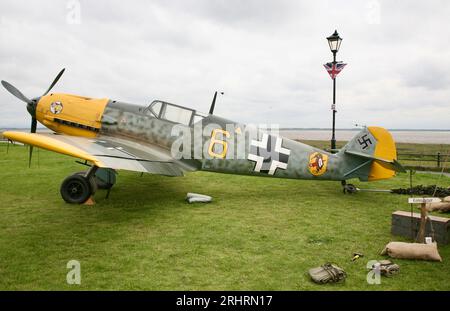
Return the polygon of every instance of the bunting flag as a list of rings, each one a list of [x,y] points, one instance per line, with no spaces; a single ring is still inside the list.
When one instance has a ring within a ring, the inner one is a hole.
[[[332,79],[336,79],[335,78],[343,69],[347,64],[340,62],[338,62],[334,64],[332,62],[324,64],[324,66],[327,71]]]

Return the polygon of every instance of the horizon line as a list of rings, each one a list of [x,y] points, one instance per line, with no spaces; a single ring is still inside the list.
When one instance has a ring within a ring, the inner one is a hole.
[[[446,132],[450,131],[450,129],[434,129],[412,128],[387,128],[387,130],[392,131],[429,131],[442,132]],[[312,128],[307,127],[303,128],[297,127],[279,127],[279,130],[312,130],[325,131],[329,131],[333,130],[331,128],[311,127]],[[30,128],[26,127],[0,127],[0,131],[9,130],[27,130]],[[362,129],[359,127],[354,128],[336,128],[336,131],[358,131]],[[51,131],[51,130],[45,127],[37,127],[38,131],[40,129],[45,129]]]

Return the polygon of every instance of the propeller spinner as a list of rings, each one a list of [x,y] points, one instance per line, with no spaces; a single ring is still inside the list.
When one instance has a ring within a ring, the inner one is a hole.
[[[50,91],[56,84],[65,71],[64,67],[58,74],[53,81],[47,90],[44,94],[38,97],[31,99],[28,98],[14,86],[6,81],[1,80],[1,83],[6,90],[13,95],[19,99],[27,104],[27,110],[30,114],[32,118],[31,123],[30,132],[35,133],[37,128],[36,109],[39,99],[43,96],[47,95]],[[31,161],[33,150],[33,146],[30,146],[29,155],[29,168],[31,165]]]

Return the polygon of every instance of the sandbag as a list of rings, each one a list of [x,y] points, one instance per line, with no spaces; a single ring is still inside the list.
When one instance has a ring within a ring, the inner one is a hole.
[[[381,260],[374,264],[368,269],[376,272],[378,268],[379,269],[380,274],[387,277],[390,277],[399,273],[400,269],[399,265],[392,262],[393,261],[387,260]],[[378,264],[378,267],[377,266],[376,264]]]
[[[393,258],[406,259],[414,259],[436,261],[442,261],[442,259],[438,252],[436,241],[430,244],[415,243],[395,242],[389,242],[385,247],[381,253],[381,255],[387,255]]]
[[[323,284],[328,283],[332,283],[344,281],[346,277],[345,271],[341,268],[337,266],[330,263],[327,263],[319,267],[313,268],[309,270],[309,274],[312,280],[316,283]]]
[[[388,277],[390,277],[399,273],[400,269],[399,265],[392,262],[393,261],[387,260],[379,260],[381,276],[382,275]]]
[[[450,196],[447,196],[443,198],[443,201],[446,202],[450,202]]]
[[[432,211],[437,211],[446,212],[450,211],[450,202],[439,202],[435,203],[427,203],[426,206],[427,211],[431,212]]]

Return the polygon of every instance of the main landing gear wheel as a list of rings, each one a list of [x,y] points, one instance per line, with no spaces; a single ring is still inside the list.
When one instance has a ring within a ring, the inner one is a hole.
[[[76,204],[81,204],[87,201],[88,199],[93,193],[95,189],[93,189],[92,184],[87,177],[78,174],[74,174],[66,178],[61,185],[60,192],[62,197],[67,203]]]

